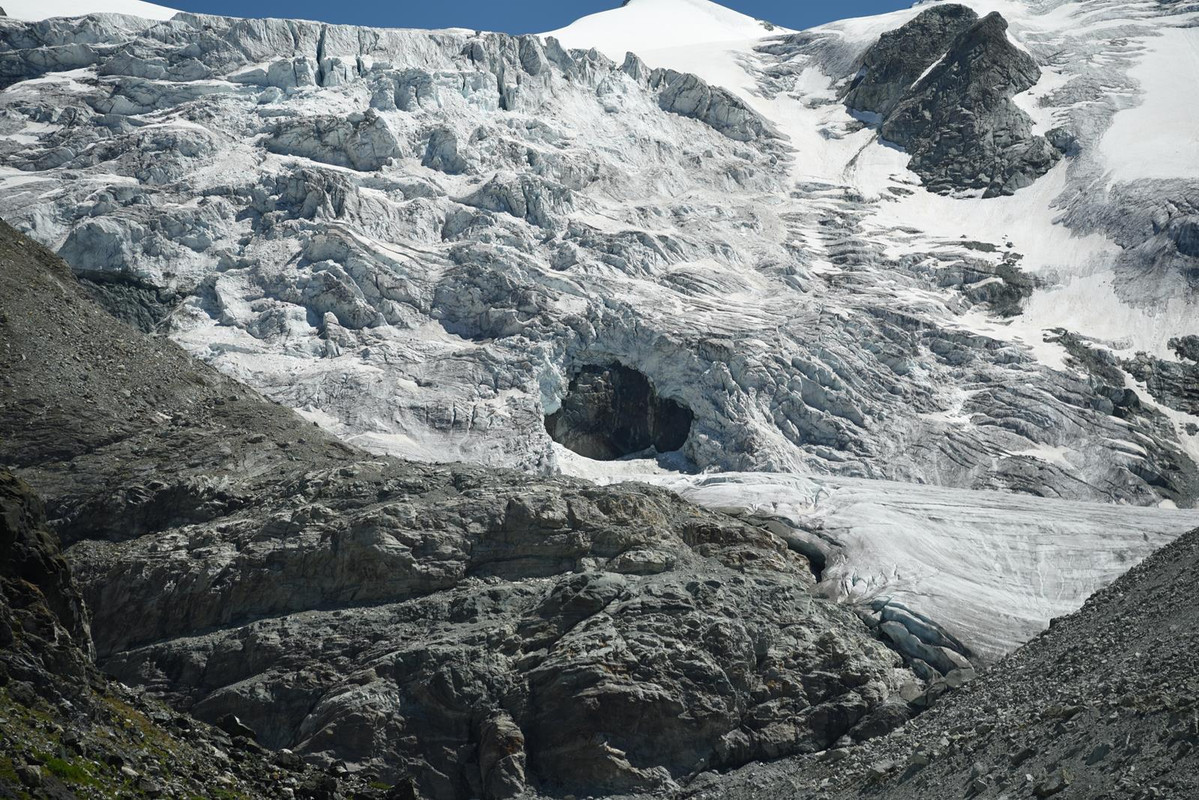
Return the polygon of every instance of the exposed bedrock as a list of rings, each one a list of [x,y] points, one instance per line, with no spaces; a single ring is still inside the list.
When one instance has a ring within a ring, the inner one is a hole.
[[[1151,404],[1143,402],[1137,392],[1126,386],[1126,374],[1144,382],[1151,396],[1164,406],[1193,415],[1199,410],[1199,393],[1196,389],[1199,370],[1194,364],[1163,361],[1141,352],[1131,359],[1122,359],[1085,338],[1059,330],[1054,341],[1060,342],[1076,366],[1087,374],[1095,395],[1093,400],[1096,410],[1133,423],[1162,437],[1176,427],[1162,410]],[[1175,445],[1154,448],[1151,458],[1140,461],[1136,466],[1137,474],[1162,490],[1163,497],[1187,505],[1193,505],[1192,499],[1199,491],[1199,469],[1185,451]],[[1186,348],[1188,338],[1174,341],[1176,347]]]
[[[980,17],[971,9],[963,5],[946,4],[933,6],[904,26],[886,33],[862,56],[858,70],[843,101],[852,110],[861,110],[886,117],[903,100],[908,91],[950,48],[959,35],[976,23]]]
[[[1144,353],[1138,353],[1134,358],[1125,360],[1122,365],[1135,379],[1143,383],[1153,398],[1170,408],[1195,416],[1199,416],[1199,364],[1193,363],[1167,361],[1150,356]],[[1180,347],[1180,352],[1186,351]]]
[[[1071,201],[1064,222],[1080,231],[1103,231],[1120,245],[1117,290],[1133,304],[1167,304],[1178,297],[1190,297],[1199,286],[1199,180],[1180,178],[1176,179],[1123,181],[1113,183],[1101,204],[1088,192],[1079,192]],[[1093,162],[1082,166],[1096,175],[1103,165]]]
[[[850,108],[879,115],[881,138],[905,148],[911,156],[910,166],[931,190],[944,193],[966,190],[982,191],[986,197],[1009,194],[1035,181],[1057,162],[1061,154],[1043,137],[1033,133],[1030,118],[1011,99],[1036,84],[1041,72],[1034,59],[1007,39],[1007,21],[995,11],[979,21],[970,9],[953,5],[932,7],[903,27],[883,36],[862,58],[861,67],[844,100]]]
[[[1169,226],[1169,234],[1181,254],[1195,258],[1199,258],[1199,215],[1191,215],[1177,219],[1172,220]]]
[[[0,686],[11,680],[32,681],[40,690],[57,688],[43,685],[55,672],[62,683],[85,677],[91,647],[88,616],[83,599],[72,581],[66,560],[62,557],[57,539],[47,527],[43,505],[30,487],[7,470],[0,470]]]
[[[81,285],[94,300],[116,317],[138,329],[148,333],[153,332],[169,315],[178,299],[170,292],[119,278],[113,279],[101,275],[91,279],[81,277]]]
[[[1199,335],[1187,335],[1169,340],[1169,348],[1173,349],[1180,359],[1188,360],[1192,362],[1199,363]]]
[[[658,454],[682,449],[690,433],[695,414],[684,405],[668,398],[660,397],[644,374],[619,364],[603,367],[584,367],[571,381],[560,408],[546,417],[546,429],[554,440],[576,453],[597,460],[611,460],[645,451],[652,447]]]

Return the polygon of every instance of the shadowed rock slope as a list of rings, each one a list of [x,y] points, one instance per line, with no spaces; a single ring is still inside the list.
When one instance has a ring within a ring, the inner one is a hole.
[[[958,36],[976,23],[979,18],[976,12],[964,5],[946,4],[931,7],[903,26],[883,34],[861,57],[857,73],[844,99],[848,108],[871,112],[884,117],[891,113],[904,98],[906,94],[948,50]]]
[[[42,504],[29,486],[8,472],[0,469],[0,798],[214,797],[241,798],[275,797],[285,789],[302,798],[330,797],[339,791],[361,797],[385,797],[384,791],[371,789],[365,780],[319,774],[288,753],[269,756],[251,740],[238,739],[173,712],[102,676],[92,662],[86,610],[55,537],[46,526]]]
[[[1063,800],[1184,799],[1199,796],[1199,633],[1193,600],[1199,581],[1199,529],[1166,546],[1109,587],[1095,594],[1078,613],[1056,620],[1048,631],[908,726],[863,747],[835,751],[809,759],[748,768],[690,791],[687,796],[736,799],[754,797],[835,798],[868,797],[889,800],[925,798],[1059,798]]]
[[[125,682],[146,686],[203,720],[222,720],[232,711],[269,748],[291,748],[315,764],[377,776],[384,784],[414,780],[424,797],[510,797],[530,786],[553,794],[666,788],[695,772],[828,748],[833,742],[893,724],[894,708],[884,702],[914,678],[850,611],[813,597],[809,564],[769,532],[688,505],[667,492],[636,486],[608,488],[471,467],[431,467],[366,456],[185,355],[177,346],[127,328],[86,299],[63,263],[7,226],[0,231],[0,464],[17,470],[44,495],[50,524],[62,538],[91,613],[95,648],[101,665]]]

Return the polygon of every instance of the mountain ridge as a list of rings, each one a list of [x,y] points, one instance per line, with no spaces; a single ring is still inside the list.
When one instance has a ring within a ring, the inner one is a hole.
[[[294,747],[315,764],[412,780],[437,797],[704,790],[714,771],[787,755],[790,767],[843,758],[887,784],[905,753],[865,762],[905,738],[859,748],[1017,646],[1193,524],[1199,486],[1194,312],[1199,173],[1188,157],[1189,86],[1162,66],[1191,64],[1199,14],[1187,5],[1112,0],[942,3],[790,33],[739,18],[743,39],[660,47],[631,54],[612,20],[667,7],[641,0],[593,24],[569,50],[554,37],[389,29],[179,14],[166,21],[109,15],[28,23],[0,18],[0,215],[59,253],[109,311],[184,348],[154,351],[77,295],[11,284],[12,360],[3,450],[40,492],[95,615],[95,645],[107,668],[212,722],[233,712],[270,747]],[[972,792],[1060,793],[1090,784],[1052,775],[1076,755],[1046,747],[1033,781],[998,766],[974,770],[938,744],[912,762],[911,786],[936,779]],[[968,20],[941,39],[924,28],[938,13]],[[46,381],[61,388],[49,405],[35,394]],[[967,744],[1002,754],[1007,739]],[[1155,151],[1178,153],[1167,176]],[[1056,725],[1041,708],[1037,737]]]
[[[750,504],[773,492],[779,508],[807,495],[805,477],[880,480],[873,493],[907,527],[918,522],[886,481],[1014,492],[1071,500],[1189,506],[1199,490],[1199,428],[1184,386],[1190,369],[1168,344],[1188,332],[1186,184],[1142,178],[1103,193],[1106,122],[1136,112],[1134,64],[1188,30],[1186,9],[1101,3],[1003,6],[1012,19],[990,34],[999,59],[1036,60],[1042,78],[987,125],[998,139],[1067,130],[1076,141],[1047,173],[1009,196],[983,197],[976,187],[924,187],[902,153],[846,108],[843,96],[883,31],[908,24],[928,9],[839,23],[729,49],[690,48],[712,81],[634,56],[618,64],[588,50],[566,51],[549,40],[457,31],[425,32],[182,15],[166,23],[105,17],[28,25],[5,23],[1,211],[61,252],[114,310],[167,331],[189,350],[350,441],[384,454],[578,474],[604,482],[645,476],[705,498],[703,471],[749,473],[734,484]],[[639,373],[658,396],[692,413],[682,450],[615,462],[586,459],[552,438],[546,425],[585,370],[616,365]],[[1081,577],[1056,557],[1011,566],[1013,625],[973,640],[991,655],[1049,620],[1030,575],[1049,569],[1073,605],[1112,575],[1107,565],[1148,552],[1131,527],[1100,537],[1087,510],[1076,521],[1104,555]],[[975,622],[900,575],[920,576],[920,556],[868,548],[859,516],[839,568],[861,579],[827,587],[846,603],[903,593],[906,604],[969,640]],[[967,548],[947,530],[931,549],[953,580],[968,580],[972,564],[951,554],[986,547],[988,520],[966,529]],[[942,110],[951,131],[975,80]],[[1047,528],[1033,523],[1015,537],[1030,547]],[[795,473],[798,495],[769,473]],[[1099,84],[1127,86],[1128,95],[1100,92]],[[1101,71],[1091,65],[1095,51],[1110,53]]]

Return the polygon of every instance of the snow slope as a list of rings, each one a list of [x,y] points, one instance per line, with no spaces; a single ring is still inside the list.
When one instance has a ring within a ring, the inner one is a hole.
[[[625,6],[585,16],[563,28],[541,34],[546,37],[554,37],[566,48],[595,48],[617,62],[623,61],[626,52],[642,53],[670,48],[703,46],[708,47],[714,43],[755,40],[789,31],[706,0],[630,0]]]
[[[72,17],[90,14],[109,13],[122,14],[156,20],[166,20],[177,14],[176,10],[160,5],[139,0],[6,0],[1,5],[10,19],[35,21],[56,17]]]
[[[1043,181],[1016,197],[985,199],[941,196],[912,185],[903,152],[878,146],[868,131],[845,135],[845,109],[831,102],[844,75],[827,73],[820,50],[797,48],[781,60],[760,54],[761,35],[724,36],[708,31],[703,39],[720,45],[657,41],[643,35],[626,8],[581,19],[569,27],[571,47],[595,46],[610,54],[632,49],[651,66],[691,72],[737,93],[788,137],[799,156],[793,163],[794,178],[846,186],[879,200],[870,223],[880,241],[896,228],[919,228],[933,235],[1007,245],[1023,256],[1022,269],[1053,275],[1054,281],[1031,303],[1014,339],[1027,343],[1029,331],[1064,326],[1116,344],[1128,352],[1143,350],[1168,357],[1167,341],[1199,314],[1195,298],[1161,285],[1149,308],[1102,289],[1118,279],[1102,272],[1121,257],[1122,244],[1114,236],[1065,225],[1059,202],[1085,181],[1066,177],[1081,170],[1078,164],[1063,163]],[[1112,106],[1096,138],[1098,158],[1091,168],[1104,170],[1108,181],[1199,179],[1199,31],[1194,10],[1161,18],[1158,3],[1075,2],[1045,3],[1026,0],[966,0],[978,14],[1003,13],[1017,46],[1062,63],[1044,64],[1041,82],[1019,99],[1042,131],[1069,121],[1072,113],[1094,114],[1092,92],[1107,92]],[[906,23],[930,4],[891,13],[833,22],[804,34],[826,39],[826,48],[864,49],[882,33]],[[788,81],[763,93],[762,74],[784,67]],[[1077,99],[1069,89],[1085,83],[1088,94]],[[902,197],[887,196],[893,187],[902,187]],[[746,25],[729,25],[728,31],[745,32]]]
[[[809,540],[824,538],[829,559],[822,576],[822,588],[840,601],[866,606],[895,602],[934,621],[987,662],[1002,656],[1046,628],[1052,618],[1074,612],[1090,596],[1169,541],[1199,526],[1199,513],[1056,501],[991,492],[975,492],[886,482],[745,473],[672,478],[649,476],[643,479],[669,487],[700,505],[781,523],[780,533],[806,532]]]
[[[1147,42],[1146,51],[1129,75],[1140,84],[1145,96],[1138,105],[1118,112],[1101,142],[1105,162],[1112,166],[1111,181],[1124,181],[1148,178],[1199,178],[1199,85],[1194,78],[1199,72],[1199,38],[1193,29],[1165,29],[1160,37]]]

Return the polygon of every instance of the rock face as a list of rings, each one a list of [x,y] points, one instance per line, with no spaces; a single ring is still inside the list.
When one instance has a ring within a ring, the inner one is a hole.
[[[907,95],[909,91],[951,48],[956,38],[978,22],[979,16],[970,7],[954,4],[939,4],[929,8],[907,24],[883,34],[862,56],[858,70],[843,101],[850,109],[864,111],[884,117],[890,114]]]
[[[547,430],[552,438],[572,451],[591,459],[610,460],[644,451],[652,447],[658,454],[682,449],[690,433],[694,415],[689,409],[670,399],[659,397],[643,374],[620,365],[611,366],[585,368],[571,380],[569,390],[560,409],[546,418]]]
[[[1125,369],[1139,381],[1143,382],[1151,395],[1164,405],[1192,416],[1199,416],[1199,363],[1173,362],[1155,358],[1143,353],[1124,363]]]
[[[1199,363],[1199,336],[1193,335],[1186,336],[1173,339],[1168,343],[1171,348],[1180,358],[1192,362]]]
[[[92,616],[92,632],[100,664],[126,682],[146,686],[201,719],[253,732],[261,746],[288,748],[322,767],[343,761],[395,785],[409,779],[429,798],[510,797],[529,787],[553,793],[610,792],[667,787],[699,771],[824,749],[868,718],[916,676],[848,610],[815,596],[810,564],[770,532],[687,504],[665,491],[633,485],[610,488],[472,467],[443,468],[372,458],[190,359],[174,345],[127,328],[84,297],[61,262],[7,228],[1,228],[0,462],[18,468],[46,497],[50,523],[63,538]]]
[[[986,197],[1009,194],[1032,183],[1054,165],[1061,155],[1044,137],[1033,134],[1029,116],[1012,102],[1013,96],[1036,85],[1041,71],[1030,55],[1014,46],[1006,36],[1007,22],[996,11],[979,20],[971,9],[947,4],[931,8],[906,25],[882,37],[863,57],[861,70],[844,100],[850,107],[877,114],[881,120],[880,136],[905,148],[911,156],[910,166],[932,191],[981,190]]]
[[[41,501],[29,486],[7,470],[0,470],[0,716],[5,734],[0,742],[0,795],[8,797],[113,797],[133,790],[146,797],[208,795],[217,785],[246,798],[276,797],[282,787],[312,798],[315,789],[355,792],[358,797],[383,797],[360,778],[332,779],[297,763],[277,763],[250,741],[228,737],[106,679],[93,666],[87,611],[55,536],[47,526]],[[6,256],[0,262],[6,271],[15,265]]]
[[[897,733],[848,752],[835,764],[807,759],[742,770],[689,797],[747,799],[782,791],[799,798],[879,798],[901,800],[929,797],[1054,797],[1072,800],[1125,797],[1189,798],[1199,793],[1199,690],[1193,668],[1199,641],[1199,625],[1187,602],[1199,584],[1199,530],[1171,543],[1092,598],[1080,612],[1058,619],[1046,632]]]
[[[45,526],[44,509],[31,488],[7,471],[0,471],[0,685],[13,681],[23,681],[48,694],[53,694],[72,683],[84,683],[88,675],[91,644],[87,612],[54,536]]]

